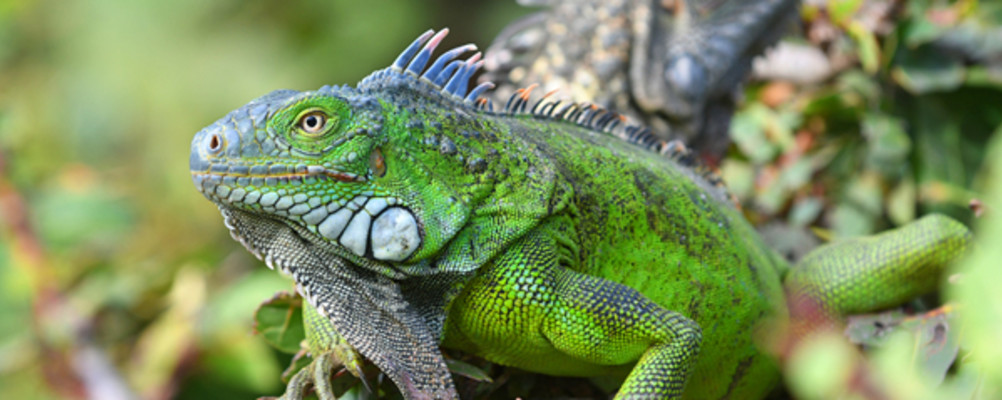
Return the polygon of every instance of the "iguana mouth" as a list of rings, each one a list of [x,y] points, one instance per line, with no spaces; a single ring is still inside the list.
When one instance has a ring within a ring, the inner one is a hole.
[[[403,261],[420,247],[422,240],[417,216],[396,197],[374,195],[370,192],[358,194],[338,201],[328,201],[283,187],[291,182],[298,182],[300,186],[330,179],[340,182],[365,182],[367,178],[354,174],[335,171],[319,166],[298,166],[292,169],[281,165],[274,165],[266,169],[262,166],[249,168],[239,165],[226,167],[221,166],[205,171],[190,171],[196,186],[206,197],[215,202],[246,209],[261,210],[267,214],[298,222],[308,230],[326,239],[340,244],[357,255],[387,261]]]
[[[259,172],[245,166],[230,166],[224,171],[212,171],[215,167],[212,168],[208,171],[191,171],[193,179],[200,180],[207,178],[217,178],[221,180],[228,177],[237,178],[252,178],[265,179],[266,185],[270,182],[277,182],[285,183],[291,180],[300,180],[311,177],[320,178],[328,178],[342,182],[362,182],[366,181],[365,177],[350,173],[337,171],[317,165],[310,165],[297,167],[295,171],[287,172],[269,172],[263,171]],[[269,181],[271,179],[276,181]]]
[[[269,193],[285,195],[286,186],[310,185],[326,181],[345,182],[365,182],[367,178],[352,173],[342,172],[315,165],[290,167],[283,165],[257,166],[214,164],[203,170],[191,170],[192,181],[197,189],[210,200],[237,205],[253,206],[259,199]]]

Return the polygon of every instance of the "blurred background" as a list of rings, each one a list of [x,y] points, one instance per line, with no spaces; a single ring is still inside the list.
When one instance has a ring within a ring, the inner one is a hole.
[[[292,285],[251,256],[227,234],[217,210],[194,189],[188,171],[188,152],[193,133],[259,95],[281,88],[308,90],[327,84],[353,83],[390,63],[404,46],[426,28],[451,27],[445,46],[474,42],[484,49],[506,24],[534,11],[510,1],[242,1],[0,0],[0,397],[24,399],[72,398],[233,399],[280,393],[279,376],[290,360],[252,333],[252,313],[259,303]],[[989,221],[1002,207],[986,205],[984,195],[1000,177],[986,171],[990,141],[1002,125],[1002,12],[997,5],[974,1],[853,1],[807,2],[784,50],[759,63],[731,129],[734,143],[720,169],[750,217],[792,256],[826,239],[866,234],[902,224],[930,211],[945,212],[965,222],[981,225],[975,215],[986,209]],[[817,74],[802,76],[783,70],[784,56],[817,62]],[[872,5],[907,2],[891,15]],[[998,272],[988,272],[981,282],[1002,282]],[[994,302],[987,319],[996,318],[1002,305]],[[986,258],[981,264],[998,267],[998,259]]]

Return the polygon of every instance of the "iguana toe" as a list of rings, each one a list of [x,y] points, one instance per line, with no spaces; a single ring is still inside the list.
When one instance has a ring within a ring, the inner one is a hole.
[[[373,392],[361,372],[361,357],[349,346],[343,346],[344,348],[333,349],[328,352],[316,354],[313,361],[295,374],[289,382],[284,393],[279,400],[299,400],[304,398],[311,388],[320,400],[337,400],[331,381],[333,373],[342,366],[350,373],[359,378],[367,391]]]
[[[315,359],[311,365],[312,375],[314,390],[320,400],[335,400],[336,396],[334,395],[330,380],[331,374],[337,361],[332,359],[331,354],[321,354]]]
[[[310,371],[313,364],[311,363],[310,365],[304,368],[294,375],[287,385],[285,392],[278,400],[296,400],[303,399],[308,389],[312,383]]]

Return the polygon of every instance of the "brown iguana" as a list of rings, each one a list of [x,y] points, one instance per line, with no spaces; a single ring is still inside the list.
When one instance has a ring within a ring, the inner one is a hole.
[[[680,139],[707,159],[717,160],[729,144],[728,129],[740,88],[750,68],[752,59],[766,47],[774,43],[796,18],[798,0],[666,0],[522,0],[521,5],[546,5],[548,9],[514,22],[502,31],[485,53],[485,73],[480,79],[499,85],[490,97],[499,102],[507,99],[519,88],[539,83],[542,92],[559,90],[575,101],[588,101],[619,112],[647,125],[662,139]]]

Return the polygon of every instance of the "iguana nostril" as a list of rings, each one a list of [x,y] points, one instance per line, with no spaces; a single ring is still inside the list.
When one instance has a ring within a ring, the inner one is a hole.
[[[221,151],[222,147],[222,140],[217,132],[210,135],[208,145],[208,149],[213,153],[217,153]]]

